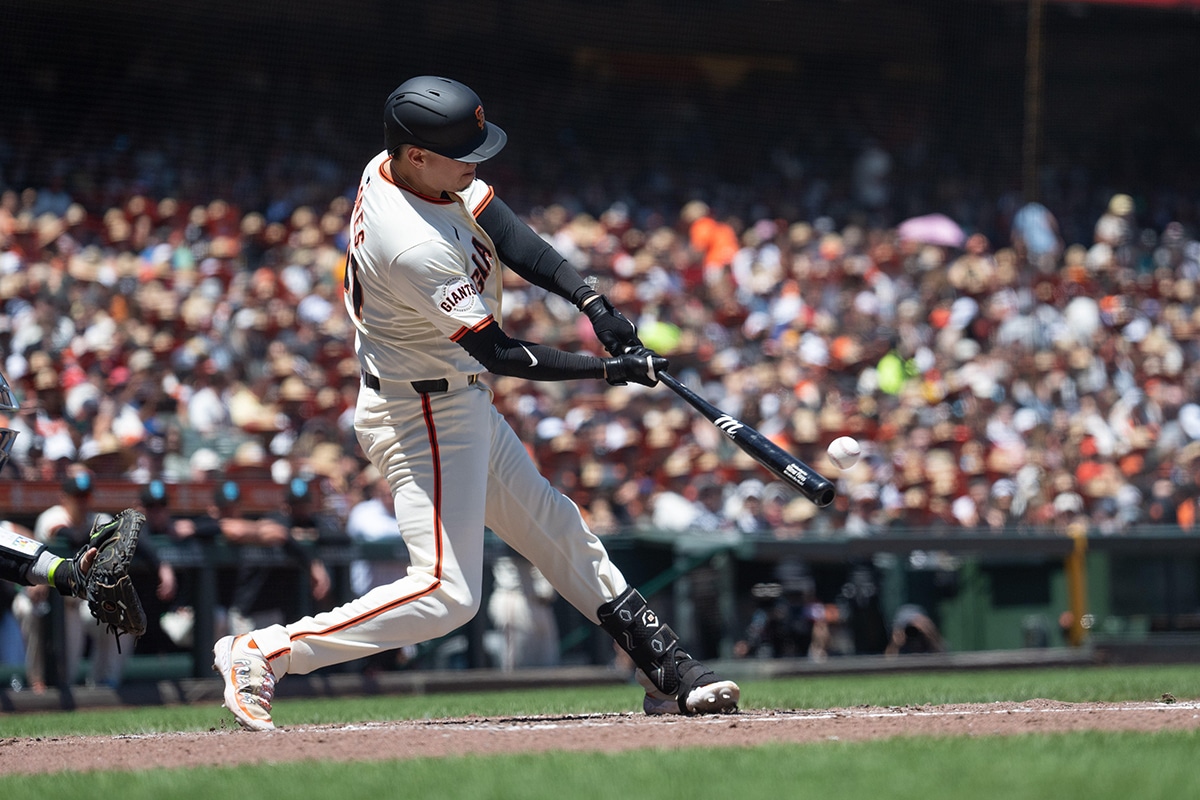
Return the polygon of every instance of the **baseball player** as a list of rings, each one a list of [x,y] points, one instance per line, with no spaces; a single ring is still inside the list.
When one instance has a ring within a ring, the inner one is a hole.
[[[576,609],[611,634],[637,665],[647,714],[735,712],[741,690],[697,662],[621,574],[575,504],[540,475],[523,444],[493,405],[491,390],[478,378],[484,372],[545,381],[604,379],[609,383],[655,385],[669,363],[641,345],[635,327],[504,204],[476,174],[476,166],[501,151],[507,134],[486,119],[480,98],[465,84],[425,75],[405,81],[387,99],[384,110],[385,148],[364,169],[352,214],[345,286],[346,308],[356,328],[356,349],[363,375],[354,424],[362,450],[390,483],[399,527],[412,560],[406,576],[326,613],[216,641],[213,666],[224,679],[224,703],[245,728],[272,730],[271,701],[276,679],[440,637],[469,621],[480,608],[485,525],[530,561]],[[501,267],[573,302],[589,319],[611,358],[572,353],[510,337],[501,327]]]
[[[90,548],[69,559],[54,555],[45,543],[35,540],[29,531],[7,521],[0,521],[0,579],[25,586],[53,586],[65,597],[78,596],[83,578],[97,555],[96,547]],[[5,377],[0,372],[0,415],[19,412],[19,406]],[[0,427],[0,470],[6,465],[18,432],[12,429]]]

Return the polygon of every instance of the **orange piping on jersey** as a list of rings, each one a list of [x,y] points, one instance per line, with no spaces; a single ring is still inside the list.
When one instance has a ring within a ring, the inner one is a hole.
[[[425,421],[429,440],[434,480],[433,493],[435,544],[434,582],[429,586],[419,591],[378,607],[334,626],[314,631],[303,631],[292,634],[288,639],[292,642],[308,637],[329,635],[365,622],[389,611],[433,593],[441,586],[444,555],[444,533],[440,512],[442,500],[442,478],[437,437],[430,398],[428,394],[421,395],[423,417]],[[285,648],[268,656],[268,660],[283,654]]]
[[[440,588],[441,584],[440,578],[426,588],[412,594],[402,597],[334,626],[314,631],[305,631],[294,633],[289,637],[291,642],[306,638],[330,635],[366,622],[387,612],[428,595]],[[286,652],[286,648],[267,656],[268,660],[275,658]]]
[[[470,332],[477,332],[482,330],[494,322],[493,314],[488,316],[471,327],[463,326],[452,335],[450,337],[450,341],[459,342],[463,336]]]
[[[431,197],[421,193],[404,184],[397,182],[393,176],[389,165],[392,159],[389,157],[382,162],[379,169],[381,177],[388,182],[400,189],[414,195],[419,198],[425,201],[436,204],[445,205],[454,202],[447,199]]]
[[[434,485],[433,497],[434,507],[433,528],[435,532],[435,563],[434,576],[439,582],[442,574],[444,534],[440,512],[442,501],[442,477],[440,463],[440,456],[430,397],[428,394],[421,394],[423,416],[425,420],[429,439]]]
[[[495,195],[494,189],[488,185],[486,194],[479,204],[472,211],[474,217],[477,219],[484,209],[488,206]]]
[[[263,653],[264,657],[269,661],[272,661],[285,654],[290,651],[290,647],[285,647],[271,653]]]

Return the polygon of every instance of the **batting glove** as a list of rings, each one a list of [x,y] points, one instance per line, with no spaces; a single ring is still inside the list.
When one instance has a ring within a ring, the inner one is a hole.
[[[669,369],[668,360],[645,349],[643,354],[629,354],[603,359],[605,375],[605,380],[612,385],[622,385],[630,381],[647,386],[654,386],[659,382],[658,374]]]
[[[632,352],[644,346],[638,338],[636,325],[614,307],[605,295],[593,292],[581,299],[580,308],[589,318],[597,337],[609,353],[615,356]]]

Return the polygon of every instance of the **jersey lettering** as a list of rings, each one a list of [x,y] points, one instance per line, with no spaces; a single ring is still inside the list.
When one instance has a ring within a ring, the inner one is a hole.
[[[360,185],[353,207],[351,219],[352,242],[347,251],[347,260],[344,278],[344,289],[349,302],[350,310],[357,321],[362,321],[364,299],[361,284],[358,279],[358,265],[353,250],[362,244],[366,235],[364,224],[363,196],[371,181],[369,174]]]
[[[353,246],[357,247],[365,240],[364,213],[362,206],[363,197],[365,190],[370,184],[370,176],[368,175],[361,184],[355,200],[351,219],[352,237]]]
[[[494,256],[486,246],[476,238],[472,236],[472,245],[475,251],[471,256],[471,260],[475,267],[471,274],[471,279],[480,294],[485,290],[487,278],[492,272],[495,263]]]

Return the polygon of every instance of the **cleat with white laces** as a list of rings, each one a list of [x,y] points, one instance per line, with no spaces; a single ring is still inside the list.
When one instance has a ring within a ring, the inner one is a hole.
[[[247,730],[266,731],[275,729],[271,716],[271,703],[275,686],[275,677],[269,663],[250,636],[244,634],[236,636],[226,636],[218,640],[214,646],[214,670],[220,674],[224,683],[224,706],[233,713],[238,723]]]

